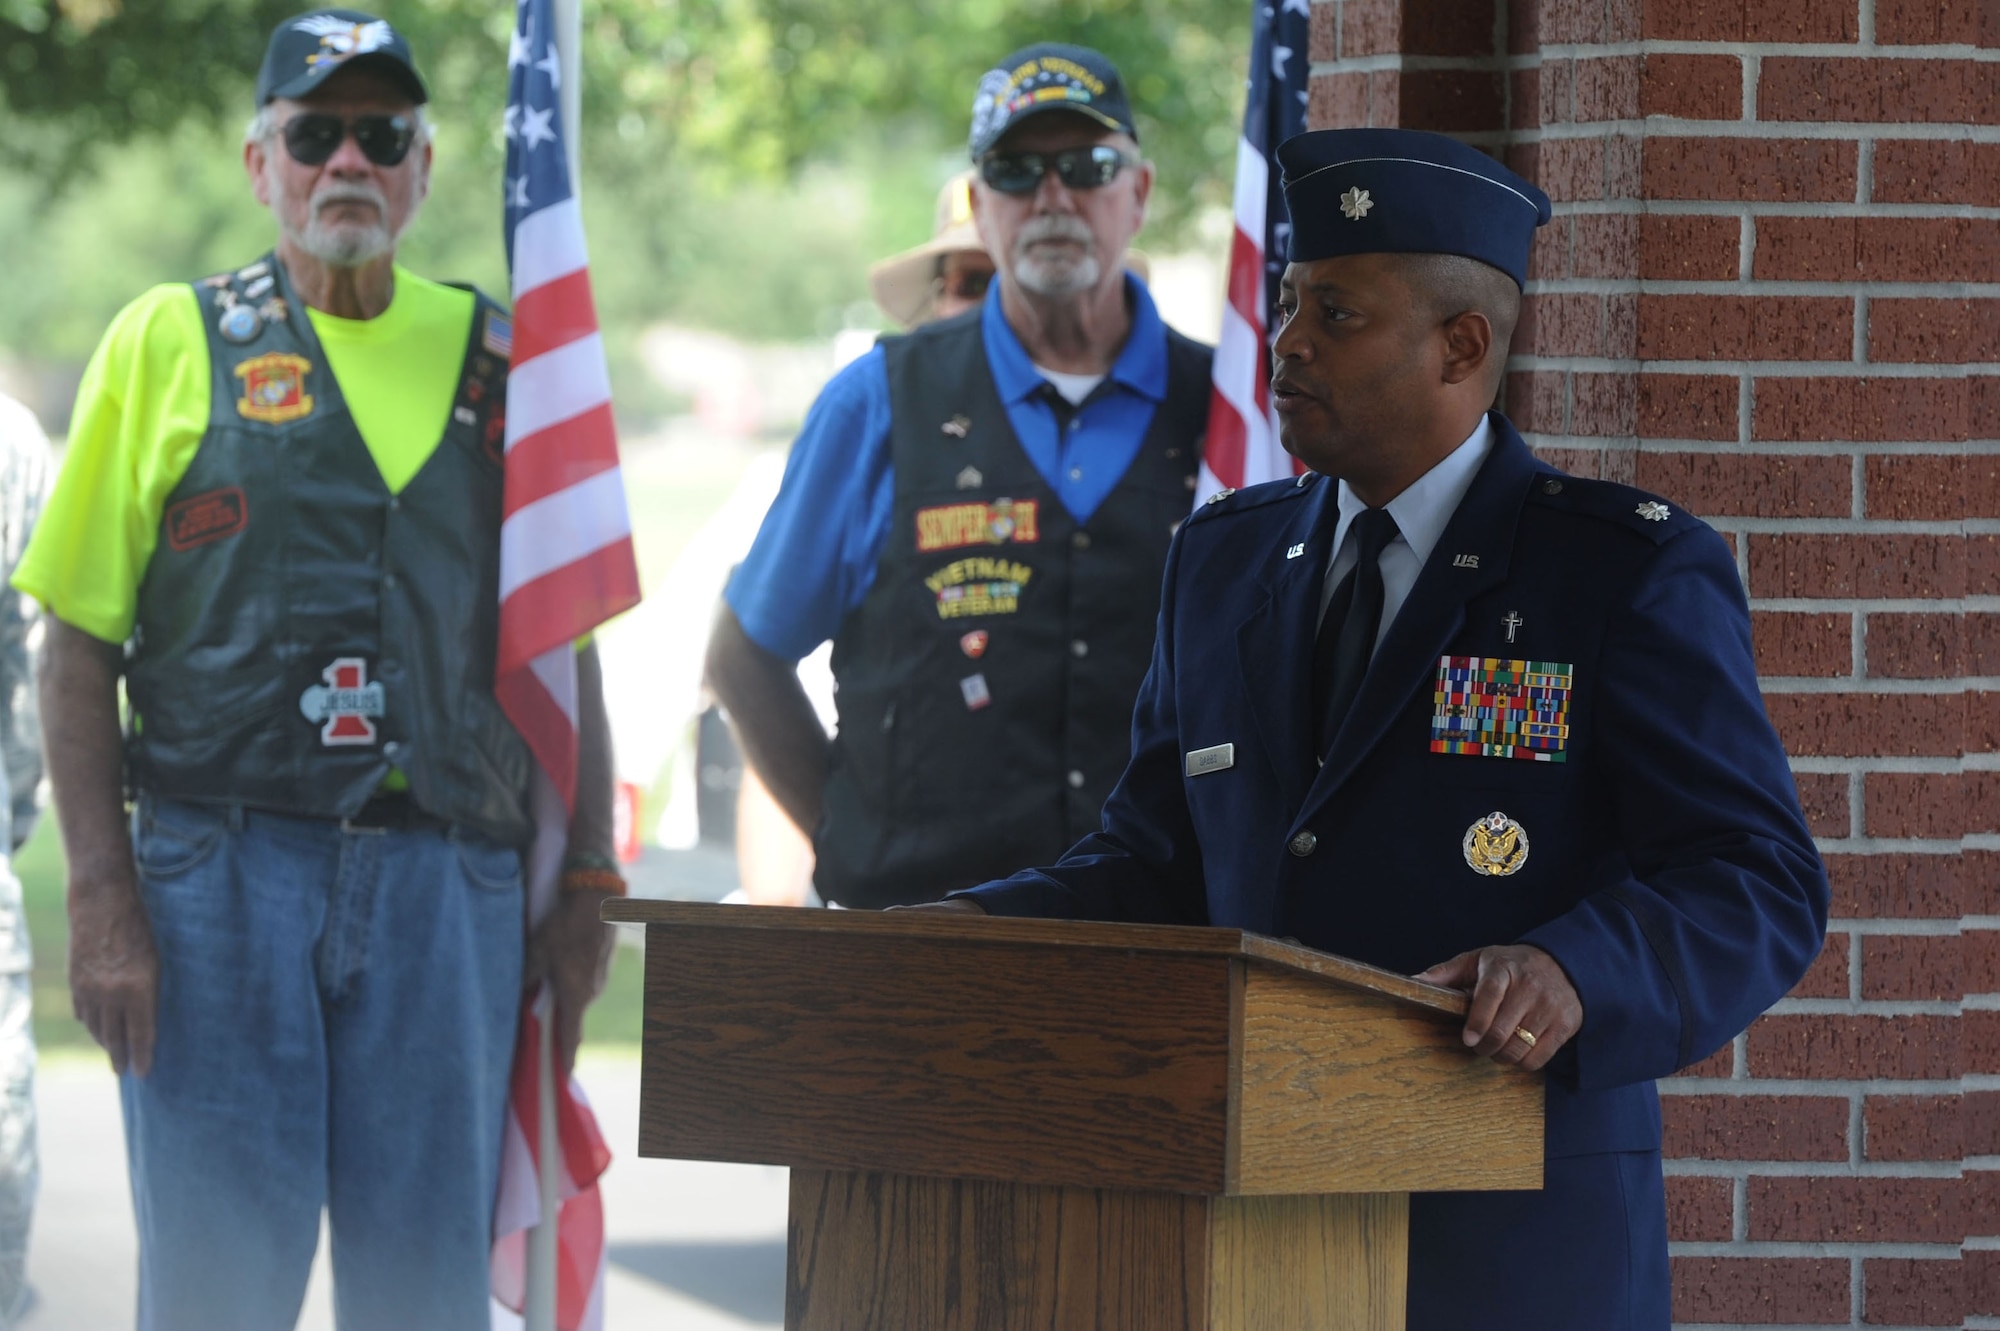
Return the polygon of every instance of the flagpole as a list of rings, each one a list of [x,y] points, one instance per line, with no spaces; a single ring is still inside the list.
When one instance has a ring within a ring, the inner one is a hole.
[[[564,128],[572,195],[580,201],[581,159],[581,86],[580,63],[581,29],[581,0],[554,0],[554,23],[559,65],[562,72],[560,81],[561,117]]]

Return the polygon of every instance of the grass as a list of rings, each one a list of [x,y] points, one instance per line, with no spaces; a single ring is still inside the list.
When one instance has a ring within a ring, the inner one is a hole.
[[[53,814],[46,811],[31,839],[14,858],[14,869],[22,883],[25,909],[33,950],[33,1027],[38,1048],[46,1054],[93,1051],[96,1047],[87,1030],[73,1016],[67,981],[68,928],[64,900],[64,862]],[[637,1048],[640,1039],[642,962],[637,949],[621,946],[616,949],[605,993],[586,1015],[585,1046],[602,1051]]]

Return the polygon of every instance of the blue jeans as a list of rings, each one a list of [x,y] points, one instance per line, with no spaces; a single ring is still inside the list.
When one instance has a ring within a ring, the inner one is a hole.
[[[134,817],[134,850],[161,966],[158,1042],[150,1075],[123,1078],[122,1094],[140,1249],[139,1331],[278,1331],[296,1324],[324,1210],[330,1222],[337,1323],[346,1331],[487,1331],[491,1220],[519,998],[523,923],[522,873],[516,852],[461,830],[349,830],[333,822],[144,797]]]

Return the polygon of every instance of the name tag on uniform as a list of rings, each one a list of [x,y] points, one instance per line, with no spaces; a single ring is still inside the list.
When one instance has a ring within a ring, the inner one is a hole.
[[[1188,752],[1185,761],[1186,776],[1191,777],[1223,770],[1234,766],[1234,747],[1232,742]]]

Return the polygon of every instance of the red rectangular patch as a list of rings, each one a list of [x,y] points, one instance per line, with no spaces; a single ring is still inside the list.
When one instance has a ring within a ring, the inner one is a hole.
[[[192,496],[172,505],[166,512],[164,525],[169,545],[174,551],[184,551],[234,535],[247,527],[247,500],[241,488],[232,486]]]

